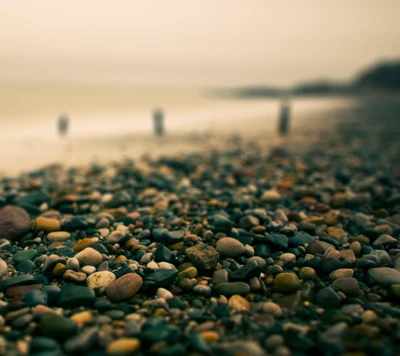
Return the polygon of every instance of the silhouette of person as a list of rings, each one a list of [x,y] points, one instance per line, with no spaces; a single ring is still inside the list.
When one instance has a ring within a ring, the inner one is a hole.
[[[61,137],[66,135],[68,131],[69,123],[69,118],[67,114],[61,114],[58,120],[58,130],[59,134]]]
[[[289,130],[290,120],[290,103],[288,97],[284,98],[281,104],[279,121],[278,126],[278,130],[279,134],[283,136],[288,134]]]
[[[162,136],[165,134],[164,119],[164,113],[162,109],[160,108],[156,108],[153,112],[154,134],[155,133],[156,136]]]

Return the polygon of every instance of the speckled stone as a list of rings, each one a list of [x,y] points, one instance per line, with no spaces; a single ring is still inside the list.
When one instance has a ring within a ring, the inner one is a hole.
[[[112,301],[116,302],[128,299],[132,297],[139,291],[142,286],[143,282],[142,278],[137,274],[129,273],[122,276],[109,284],[106,290],[107,297]]]

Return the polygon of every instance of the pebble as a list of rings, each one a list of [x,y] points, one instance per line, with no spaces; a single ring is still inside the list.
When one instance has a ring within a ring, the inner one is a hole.
[[[106,289],[106,293],[108,298],[112,301],[118,302],[124,300],[128,299],[132,297],[139,291],[143,284],[143,279],[137,274],[132,273],[128,273],[120,277],[114,281],[110,283]]]
[[[385,267],[381,267],[379,268],[372,268],[368,270],[368,274],[372,279],[374,282],[382,286],[383,287],[388,287],[392,285],[393,284],[400,284],[400,271],[391,268]]]
[[[69,239],[70,237],[71,236],[69,232],[62,231],[58,231],[56,232],[52,232],[47,235],[47,239],[50,241],[55,242],[65,241]]]
[[[75,255],[75,257],[79,262],[81,267],[82,266],[88,265],[97,267],[103,260],[101,253],[90,247],[87,247]]]
[[[214,286],[213,288],[216,293],[227,296],[231,296],[236,294],[240,295],[244,295],[248,293],[250,291],[250,287],[247,283],[241,282],[229,282],[227,283],[220,283]]]
[[[250,305],[248,301],[246,299],[239,295],[234,295],[229,298],[228,303],[229,307],[233,310],[240,312],[250,312]]]
[[[0,278],[1,278],[6,275],[8,271],[8,267],[6,263],[3,259],[0,258]]]
[[[218,265],[219,254],[216,249],[211,246],[204,244],[200,244],[186,249],[185,253],[188,258],[198,267],[207,270],[213,269]]]
[[[319,305],[324,308],[337,308],[341,303],[341,299],[339,295],[330,287],[326,287],[322,289],[316,294],[316,299]]]
[[[99,293],[104,293],[106,289],[110,284],[116,280],[116,278],[115,274],[109,271],[98,271],[100,272],[95,272],[89,275],[86,279],[86,283],[88,287],[94,290]]]
[[[236,257],[240,256],[244,253],[245,249],[244,245],[239,241],[233,238],[227,237],[223,237],[217,241],[216,248],[217,252],[222,256],[227,257]]]
[[[273,285],[274,291],[281,293],[288,294],[293,293],[300,289],[301,285],[301,284],[296,274],[292,273],[280,273],[274,278]]]
[[[128,356],[133,355],[139,351],[141,346],[140,340],[136,338],[127,338],[123,337],[123,338],[118,339],[111,342],[107,347],[107,348],[106,352],[108,356]]]
[[[29,232],[31,228],[31,221],[27,211],[19,207],[11,205],[8,205],[0,209],[0,225],[1,237],[8,240],[16,240],[20,238]]]

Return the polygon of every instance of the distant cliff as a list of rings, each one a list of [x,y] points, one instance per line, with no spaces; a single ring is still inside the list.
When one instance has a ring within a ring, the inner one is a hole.
[[[357,79],[355,83],[355,87],[371,88],[375,88],[389,90],[400,90],[400,61],[395,62],[383,63],[377,65],[370,69],[362,73]]]
[[[281,88],[269,86],[254,86],[238,88],[230,90],[230,95],[238,97],[254,98],[263,97],[279,97],[285,95],[299,96],[318,95],[346,95],[353,94],[355,95],[373,90],[400,91],[400,61],[394,62],[387,62],[376,65],[364,71],[353,80],[346,83],[337,83],[326,80],[304,82],[289,88]]]

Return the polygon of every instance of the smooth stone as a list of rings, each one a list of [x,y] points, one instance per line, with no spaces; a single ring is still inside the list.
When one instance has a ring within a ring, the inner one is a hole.
[[[359,285],[357,279],[353,278],[343,277],[345,278],[340,278],[335,280],[332,285],[335,289],[336,288],[347,296],[352,297],[357,297],[359,294]]]
[[[229,233],[233,226],[232,222],[230,221],[228,217],[222,214],[217,214],[213,216],[213,224],[214,226],[213,231],[216,233],[220,232]]]
[[[213,286],[213,290],[217,293],[222,295],[229,296],[236,295],[234,294],[242,295],[246,294],[250,292],[250,287],[247,283],[241,282],[230,282],[226,283],[220,283],[216,285]]]
[[[299,271],[299,278],[305,280],[309,280],[313,281],[317,280],[318,277],[316,271],[311,267],[302,267]]]
[[[190,278],[188,279],[194,278],[196,277],[198,272],[196,268],[194,267],[190,267],[178,273],[178,277],[179,279]]]
[[[371,277],[373,281],[383,287],[389,287],[393,284],[400,284],[400,271],[391,268],[385,267],[381,267],[377,268],[372,268],[368,270],[368,274],[370,278]]]
[[[60,221],[56,219],[41,217],[37,217],[34,221],[34,227],[36,231],[42,231],[46,233],[54,232],[55,231],[59,231],[61,228]]]
[[[330,273],[329,276],[332,280],[343,278],[349,278],[353,277],[354,272],[352,269],[344,268],[340,268]]]
[[[204,296],[209,296],[211,293],[211,288],[209,286],[205,285],[197,284],[199,285],[194,286],[192,290],[193,290],[194,293]]]
[[[228,303],[229,307],[233,310],[240,312],[250,312],[250,304],[246,299],[239,295],[234,295],[229,298]]]
[[[108,356],[130,356],[135,354],[140,349],[141,345],[140,340],[136,338],[131,338],[124,337],[115,340],[108,344],[106,352]]]
[[[18,272],[26,273],[30,273],[34,272],[37,268],[37,267],[33,261],[29,260],[26,260],[18,264],[17,269]]]
[[[40,321],[38,326],[40,333],[44,336],[52,338],[59,340],[63,340],[75,335],[77,332],[77,324],[70,319],[53,313],[49,313],[41,316]]]
[[[65,284],[60,287],[60,292],[61,290],[60,296],[58,300],[58,305],[65,308],[71,308],[81,306],[88,306],[88,307],[92,306],[95,300],[95,294],[93,290],[87,287],[73,284]]]
[[[65,241],[69,239],[71,235],[69,232],[63,231],[55,231],[57,232],[52,232],[47,235],[47,239],[50,241],[55,242],[60,242]]]
[[[228,272],[228,271],[224,269],[222,269],[214,271],[213,276],[212,282],[214,286],[215,285],[221,283],[226,283],[229,281]]]
[[[82,266],[81,272],[85,273],[86,275],[90,275],[96,272],[96,267],[88,265],[87,265],[83,267]]]
[[[240,256],[244,253],[245,249],[244,245],[239,241],[233,238],[229,237],[223,237],[218,240],[216,245],[216,249],[218,253],[222,256],[227,257],[236,257]]]
[[[326,287],[322,289],[316,294],[316,299],[318,304],[324,308],[337,308],[341,303],[341,299],[339,295],[330,287]]]
[[[269,203],[274,203],[279,202],[282,198],[281,194],[278,191],[274,190],[267,190],[265,191],[264,191],[260,199],[262,202]]]
[[[15,254],[13,257],[13,261],[18,264],[26,260],[33,260],[37,253],[37,250],[33,249],[27,249],[29,250],[24,250]]]
[[[166,300],[172,299],[174,297],[172,293],[168,290],[164,288],[158,288],[156,292],[156,296],[159,298],[164,298]]]
[[[296,256],[292,253],[283,253],[283,254],[279,256],[279,260],[283,262],[284,263],[286,263],[290,261],[296,261]]]
[[[384,235],[381,235],[371,244],[375,246],[380,245],[397,244],[400,242],[393,237],[387,234],[382,234]]]
[[[207,270],[213,269],[217,266],[219,258],[219,254],[215,248],[211,246],[204,244],[198,244],[194,246],[186,249],[185,253],[189,260],[191,260],[195,265],[197,267]]]
[[[8,272],[8,267],[6,263],[3,259],[0,258],[0,278],[1,278],[7,274]]]
[[[274,278],[273,283],[273,288],[275,292],[287,294],[295,293],[296,291],[300,289],[301,285],[301,284],[296,274],[292,273],[280,273]]]
[[[114,231],[110,233],[106,238],[107,243],[114,244],[114,243],[118,243],[124,239],[125,238],[125,234],[119,231]]]
[[[29,216],[27,212],[23,209],[19,207],[11,205],[9,205],[0,209],[0,237],[9,240],[13,240],[18,239],[29,232],[31,229],[31,221]]]
[[[106,288],[113,282],[117,279],[116,278],[115,274],[109,271],[101,271],[93,273],[87,277],[86,282],[87,286],[97,292],[101,293],[105,292]]]
[[[275,317],[281,317],[283,314],[283,312],[280,306],[277,304],[273,302],[265,302],[261,304],[261,308],[262,312],[269,314],[271,314]]]
[[[4,283],[0,286],[1,291],[2,290],[6,290],[11,287],[16,286],[25,285],[29,285],[38,283],[34,276],[30,275],[18,275],[13,277],[12,277],[2,282]]]
[[[116,302],[128,299],[132,297],[139,291],[143,284],[142,278],[137,274],[131,273],[127,273],[111,283],[109,285],[106,290],[106,294],[109,299]]]
[[[89,265],[97,267],[103,260],[101,253],[94,249],[90,247],[87,247],[74,256],[79,262],[81,267],[82,266]]]

